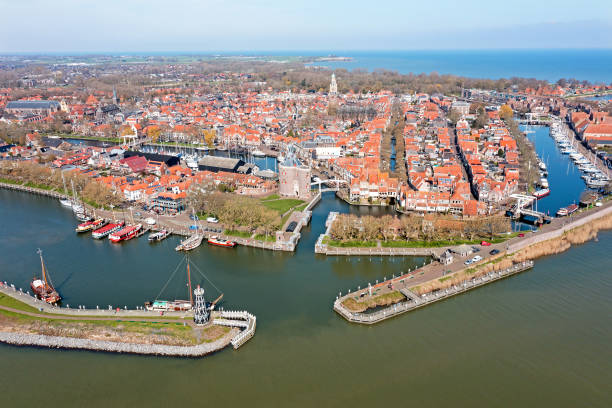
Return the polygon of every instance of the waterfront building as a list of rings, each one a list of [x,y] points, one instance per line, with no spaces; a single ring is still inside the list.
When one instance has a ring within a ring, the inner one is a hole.
[[[290,157],[281,164],[279,164],[279,192],[281,196],[292,197],[296,197],[300,199],[306,200],[310,198],[311,184],[311,171],[310,167],[301,164],[297,158],[293,157]]]

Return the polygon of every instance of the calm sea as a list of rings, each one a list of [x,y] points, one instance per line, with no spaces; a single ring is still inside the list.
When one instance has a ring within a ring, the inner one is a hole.
[[[476,50],[450,51],[388,51],[384,52],[364,51],[338,51],[326,53],[321,52],[317,55],[334,55],[352,57],[351,61],[324,61],[313,64],[330,68],[352,70],[358,68],[370,70],[381,69],[396,71],[404,74],[413,73],[417,74],[436,72],[440,74],[451,74],[474,78],[489,78],[493,79],[517,77],[535,78],[554,82],[561,78],[573,78],[599,83],[612,83],[612,49],[605,50]]]

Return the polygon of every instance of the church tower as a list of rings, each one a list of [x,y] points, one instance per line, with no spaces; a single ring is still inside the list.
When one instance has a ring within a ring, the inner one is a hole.
[[[113,86],[113,104],[118,105],[118,100],[115,86]]]
[[[337,84],[336,80],[335,73],[332,73],[330,87],[330,94],[334,95],[337,94]]]

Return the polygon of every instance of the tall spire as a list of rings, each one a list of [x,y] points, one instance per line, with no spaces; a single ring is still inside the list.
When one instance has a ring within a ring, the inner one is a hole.
[[[337,94],[337,84],[336,80],[335,73],[332,73],[330,87],[330,94],[334,95]]]
[[[113,104],[117,105],[118,103],[117,95],[116,90],[116,88],[114,84],[113,86]]]

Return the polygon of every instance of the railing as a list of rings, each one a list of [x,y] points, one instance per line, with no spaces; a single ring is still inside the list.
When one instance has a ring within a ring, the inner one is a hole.
[[[526,270],[533,267],[534,262],[530,260],[516,264],[509,268],[500,271],[492,272],[477,278],[468,279],[447,289],[422,295],[420,298],[414,298],[402,303],[395,304],[375,313],[367,314],[356,312],[351,312],[342,305],[342,301],[345,297],[336,299],[334,303],[334,310],[347,320],[352,322],[364,324],[373,324],[385,320],[389,318],[427,305],[467,291],[486,284]]]

